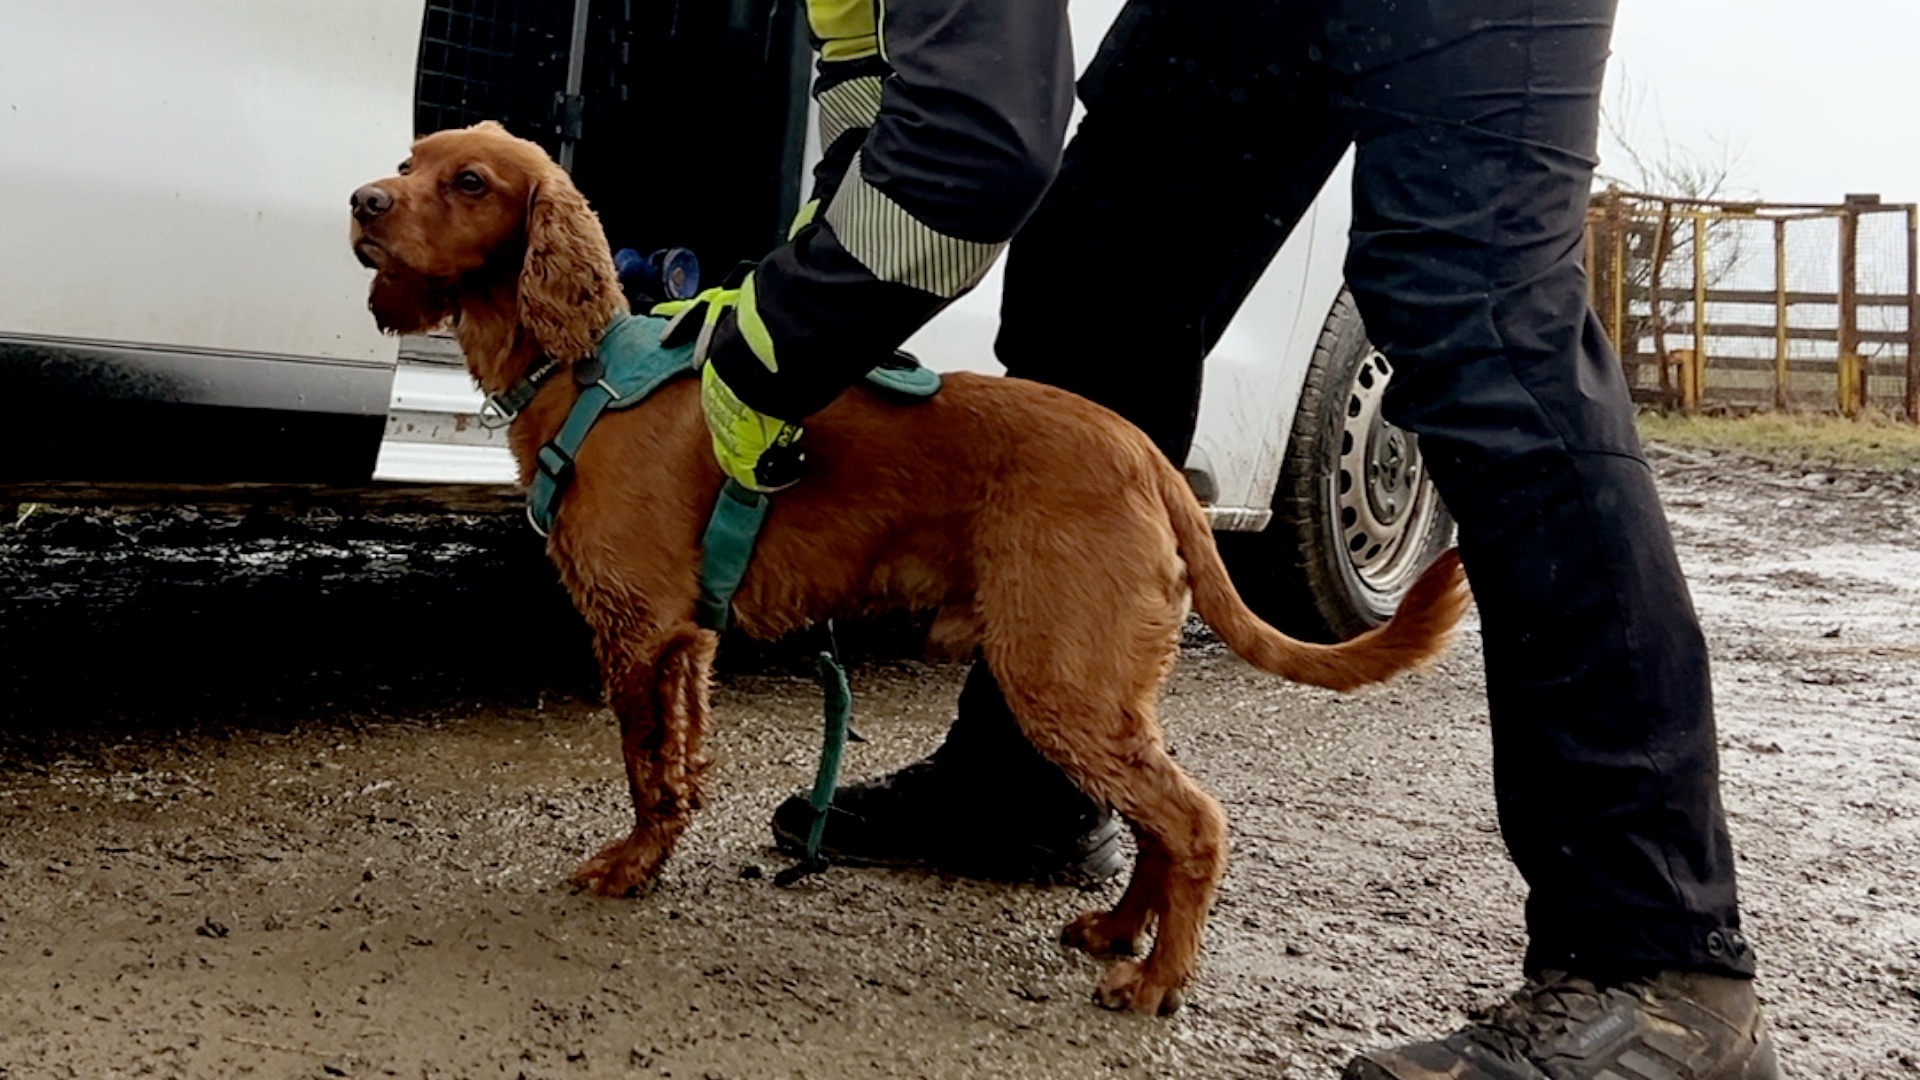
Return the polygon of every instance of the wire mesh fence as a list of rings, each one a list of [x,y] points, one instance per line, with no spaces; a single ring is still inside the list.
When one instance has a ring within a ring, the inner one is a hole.
[[[1916,320],[1916,207],[1859,195],[1833,205],[1710,202],[1613,191],[1595,197],[1588,217],[1587,256],[1595,306],[1616,344],[1636,399],[1691,410],[1706,408],[1822,410],[1854,415],[1876,411],[1920,420],[1920,321]]]
[[[573,4],[546,0],[429,0],[425,10],[416,86],[416,133],[422,134],[491,119],[502,122],[515,133],[542,143],[551,153],[559,150],[561,130],[556,105],[566,86]]]

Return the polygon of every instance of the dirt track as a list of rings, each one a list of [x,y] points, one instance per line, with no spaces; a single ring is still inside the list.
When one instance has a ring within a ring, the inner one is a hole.
[[[1108,1015],[1087,1001],[1097,966],[1052,944],[1061,922],[1115,893],[1004,887],[904,873],[837,870],[792,889],[775,888],[765,817],[811,774],[817,704],[799,655],[735,650],[724,659],[711,801],[651,898],[613,903],[574,894],[563,882],[575,862],[626,827],[614,732],[564,631],[520,632],[491,613],[549,602],[499,523],[213,523],[184,515],[37,515],[0,533],[0,682],[9,719],[0,736],[0,1076],[811,1077],[1329,1077],[1352,1048],[1439,1030],[1517,979],[1520,893],[1493,826],[1482,684],[1471,636],[1437,670],[1350,698],[1278,685],[1196,634],[1164,710],[1180,758],[1229,808],[1235,852],[1191,1005],[1170,1022]],[[1725,789],[1763,981],[1786,1067],[1798,1078],[1920,1076],[1920,477],[1782,473],[1726,458],[1660,453],[1657,462],[1716,658]],[[910,760],[938,741],[960,673],[888,656],[870,641],[854,677],[862,732],[849,769],[862,775]]]

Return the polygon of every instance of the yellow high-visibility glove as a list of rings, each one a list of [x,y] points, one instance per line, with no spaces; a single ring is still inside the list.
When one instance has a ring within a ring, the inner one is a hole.
[[[743,403],[719,376],[713,364],[706,364],[701,371],[701,399],[716,458],[725,474],[750,490],[765,493],[791,486],[799,481],[806,454],[799,444],[803,427],[762,414]]]
[[[742,289],[711,289],[691,299],[657,304],[649,314],[672,318],[679,324],[668,328],[666,336],[683,338],[687,321],[699,319],[695,356],[701,372],[701,401],[716,460],[728,477],[754,492],[769,493],[791,486],[800,479],[806,454],[799,444],[803,427],[762,413],[745,404],[721,378],[707,357],[712,335],[725,313],[739,304]]]

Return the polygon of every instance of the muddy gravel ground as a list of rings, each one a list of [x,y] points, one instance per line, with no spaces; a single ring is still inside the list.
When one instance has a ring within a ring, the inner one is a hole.
[[[1177,756],[1228,808],[1234,852],[1189,1006],[1168,1021],[1108,1014],[1089,1003],[1097,964],[1053,943],[1060,924],[1119,891],[1010,887],[914,873],[838,869],[783,890],[765,821],[776,804],[811,778],[818,709],[804,651],[732,648],[723,655],[710,800],[653,895],[629,902],[578,895],[565,881],[576,862],[627,828],[614,725],[598,704],[579,640],[515,521],[483,518],[211,517],[185,511],[67,512],[26,508],[0,534],[0,1077],[323,1077],[1330,1077],[1353,1049],[1441,1030],[1517,981],[1522,897],[1493,822],[1483,684],[1472,633],[1434,670],[1350,698],[1278,684],[1193,631],[1164,707]],[[1657,450],[1656,462],[1715,655],[1726,797],[1767,1001],[1787,1068],[1797,1078],[1920,1076],[1920,476],[1790,471],[1732,457]],[[962,673],[914,661],[896,631],[851,632],[861,775],[906,763],[938,743]]]

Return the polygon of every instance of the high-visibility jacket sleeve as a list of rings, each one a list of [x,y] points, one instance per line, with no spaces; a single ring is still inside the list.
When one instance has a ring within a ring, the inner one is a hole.
[[[1037,203],[1056,172],[1073,103],[1072,58],[1065,0],[809,0],[809,24],[819,58],[814,89],[823,153],[811,199],[790,239],[757,266],[734,314],[717,330],[711,355],[718,374],[746,404],[769,415],[797,422],[830,402],[946,305],[976,285]]]

